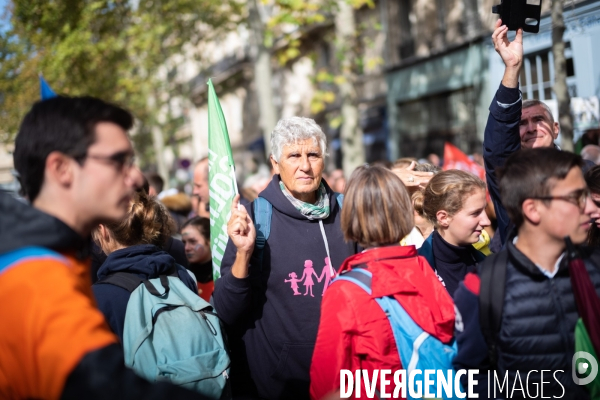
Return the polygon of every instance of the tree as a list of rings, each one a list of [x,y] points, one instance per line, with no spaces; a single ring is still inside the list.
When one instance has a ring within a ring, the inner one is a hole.
[[[0,35],[0,94],[0,114],[7,123],[0,127],[3,141],[10,141],[18,127],[18,123],[32,103],[39,98],[37,74],[42,72],[56,92],[69,95],[90,95],[121,104],[132,111],[138,121],[138,134],[133,137],[136,144],[147,146],[154,140],[155,148],[171,140],[173,116],[168,105],[176,99],[186,97],[186,87],[179,79],[178,67],[188,60],[197,60],[202,56],[196,51],[198,42],[214,40],[223,32],[233,29],[240,20],[242,4],[234,0],[58,0],[50,2],[43,0],[15,0],[11,3],[12,29]],[[147,148],[137,148],[149,164],[158,155]]]
[[[301,54],[299,49],[302,45],[303,33],[316,25],[329,21],[333,21],[336,64],[330,66],[327,71],[319,71],[315,79],[317,85],[323,84],[326,89],[316,91],[311,106],[312,112],[317,113],[325,110],[326,106],[337,101],[340,107],[340,116],[331,120],[331,126],[340,128],[344,172],[348,175],[358,166],[364,163],[363,137],[359,122],[358,100],[356,88],[357,77],[362,71],[365,61],[363,56],[360,52],[362,48],[357,39],[359,35],[355,19],[355,10],[364,6],[375,7],[371,0],[315,0],[306,2],[299,0],[276,0],[275,11],[269,23],[272,37],[280,37],[285,46],[278,50],[278,59],[283,64],[291,62]],[[337,88],[337,94],[330,89],[333,83]]]
[[[264,7],[256,0],[249,0],[248,4],[249,12],[248,25],[252,34],[252,39],[254,71],[254,83],[256,90],[259,104],[260,118],[260,127],[262,131],[265,145],[266,155],[270,155],[270,135],[276,124],[278,119],[278,113],[273,99],[272,78],[273,74],[271,62],[271,48],[272,42],[267,35],[267,28],[265,24],[266,17]]]
[[[563,40],[563,36],[566,29],[563,16],[564,0],[553,0],[551,13],[552,25],[552,51],[554,58],[555,81],[553,89],[555,93],[558,105],[559,121],[562,138],[561,146],[564,150],[573,151],[573,120],[570,108],[570,97],[566,80],[567,75],[566,66],[566,60],[564,52],[565,48],[565,44]]]
[[[340,134],[343,158],[342,164],[345,175],[349,176],[354,169],[365,162],[363,143],[363,134],[359,122],[359,116],[356,86],[357,75],[355,71],[356,62],[354,50],[356,46],[356,25],[353,6],[346,0],[337,0],[339,10],[335,17],[336,49],[340,65],[340,79],[338,79],[338,88],[341,99],[341,116],[342,120]]]

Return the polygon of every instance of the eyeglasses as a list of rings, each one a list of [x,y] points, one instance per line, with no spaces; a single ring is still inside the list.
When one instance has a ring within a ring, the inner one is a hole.
[[[117,170],[121,172],[126,168],[128,169],[132,167],[135,161],[135,157],[133,152],[129,150],[118,152],[108,156],[95,155],[87,154],[82,157],[76,159],[81,163],[87,158],[97,160],[105,163],[114,165]]]
[[[559,200],[566,201],[577,206],[581,210],[585,209],[586,203],[591,194],[588,188],[580,189],[573,192],[567,195],[561,196],[547,196],[531,197],[531,199],[544,200]]]

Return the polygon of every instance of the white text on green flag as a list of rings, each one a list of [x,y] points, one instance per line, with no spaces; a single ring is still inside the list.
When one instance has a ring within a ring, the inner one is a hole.
[[[230,210],[232,201],[237,191],[237,185],[235,180],[234,165],[226,122],[217,96],[211,80],[208,80],[208,121],[209,173],[211,244],[213,267],[213,277],[215,281],[220,275],[221,264],[228,239],[227,224],[231,214]]]

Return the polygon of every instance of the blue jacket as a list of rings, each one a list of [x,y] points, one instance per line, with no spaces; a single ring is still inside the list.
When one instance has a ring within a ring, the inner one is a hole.
[[[272,205],[271,231],[263,252],[262,266],[255,254],[251,260],[248,277],[240,279],[231,275],[231,268],[235,260],[236,248],[229,239],[222,261],[221,276],[216,282],[213,297],[214,305],[219,315],[228,326],[230,334],[235,329],[235,335],[241,336],[242,343],[232,343],[232,385],[235,390],[245,391],[254,385],[260,397],[268,399],[309,399],[309,371],[321,313],[321,302],[327,280],[325,260],[327,254],[324,240],[318,220],[309,220],[300,213],[283,194],[279,186],[280,176],[275,175],[269,185],[259,196],[268,200]],[[345,259],[356,252],[355,243],[345,243],[340,224],[341,215],[339,206],[330,188],[324,183],[330,199],[330,216],[322,221],[329,248],[333,268],[337,271]],[[246,207],[251,217],[255,221],[252,204]]]
[[[506,209],[502,206],[496,170],[504,165],[508,157],[515,152],[521,149],[521,142],[519,128],[522,108],[521,93],[518,88],[507,88],[501,84],[489,108],[490,112],[484,133],[483,150],[484,163],[489,193],[495,208],[498,226],[498,231],[502,244],[506,243],[510,222]]]
[[[496,175],[496,169],[503,167],[509,156],[521,149],[520,128],[519,128],[522,110],[522,97],[519,88],[508,88],[500,84],[489,109],[490,112],[484,133],[483,150],[484,163],[489,193],[495,208],[501,244],[503,246],[506,242],[512,226],[508,214],[501,201],[498,179]],[[585,160],[583,169],[584,173],[595,165],[592,161]]]
[[[524,393],[520,392],[517,376],[517,370],[523,386],[528,385],[531,397],[544,381],[544,397],[584,400],[590,398],[584,387],[574,384],[572,377],[572,358],[574,354],[574,335],[575,325],[579,317],[574,296],[566,257],[562,259],[555,277],[549,278],[509,241],[504,250],[509,254],[501,326],[496,339],[498,350],[497,374],[501,382],[507,372],[509,390],[515,385],[517,389],[510,398],[523,398]],[[456,337],[458,352],[453,362],[454,369],[480,369],[479,383],[475,388],[482,398],[487,399],[488,385],[486,368],[489,368],[488,349],[479,321],[479,303],[480,283],[478,275],[468,274],[455,293],[454,299],[457,312],[456,321]],[[600,297],[600,251],[596,251],[585,258],[586,267],[596,291]],[[484,262],[479,264],[479,268],[493,267]],[[542,376],[541,370],[553,371]],[[561,373],[552,374],[558,370],[565,371]],[[496,394],[500,393],[497,385]],[[505,390],[503,398],[507,398]]]
[[[178,276],[193,292],[197,294],[197,285],[184,267],[175,263],[175,259],[165,251],[153,245],[144,244],[133,246],[115,251],[109,255],[98,271],[98,277],[99,281],[111,274],[117,272],[125,272],[134,273],[144,279],[153,279],[162,274],[168,274],[175,264],[178,270]],[[122,288],[111,284],[95,283],[92,288],[99,307],[112,330],[122,342],[125,316],[130,293]]]

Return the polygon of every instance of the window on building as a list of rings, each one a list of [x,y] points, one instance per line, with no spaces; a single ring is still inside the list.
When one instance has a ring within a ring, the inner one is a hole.
[[[470,87],[456,91],[444,93],[404,103],[398,105],[397,127],[400,133],[400,152],[402,156],[419,157],[424,157],[431,153],[435,153],[442,157],[445,142],[449,141],[468,153],[481,151],[481,143],[477,136],[475,112],[476,96],[475,90]]]
[[[521,71],[520,82],[524,99],[531,99],[548,100],[555,99],[555,95],[552,90],[554,82],[554,59],[551,51],[548,49],[544,51],[525,55],[524,61],[524,65]],[[570,42],[567,42],[565,50],[567,77],[567,84],[569,91],[571,97],[576,97],[577,95],[572,52]]]

